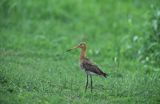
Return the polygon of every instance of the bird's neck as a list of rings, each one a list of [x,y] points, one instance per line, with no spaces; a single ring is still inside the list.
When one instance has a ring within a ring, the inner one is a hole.
[[[80,60],[83,60],[86,56],[86,47],[81,49]]]

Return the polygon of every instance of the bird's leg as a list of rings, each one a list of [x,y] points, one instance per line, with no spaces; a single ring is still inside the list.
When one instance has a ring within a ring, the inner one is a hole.
[[[93,88],[92,83],[92,75],[90,75],[91,83],[91,93]]]
[[[86,92],[88,84],[88,73],[87,75],[87,79],[85,88],[85,92]]]

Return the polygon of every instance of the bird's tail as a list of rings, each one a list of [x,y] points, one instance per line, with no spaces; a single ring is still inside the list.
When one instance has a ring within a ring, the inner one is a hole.
[[[103,73],[102,75],[106,78],[108,75],[109,74]]]

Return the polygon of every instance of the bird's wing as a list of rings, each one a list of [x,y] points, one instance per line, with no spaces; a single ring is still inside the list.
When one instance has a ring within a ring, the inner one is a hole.
[[[86,58],[82,64],[85,70],[88,71],[92,72],[99,75],[104,75],[104,71],[103,73],[98,66],[94,64],[88,59]]]

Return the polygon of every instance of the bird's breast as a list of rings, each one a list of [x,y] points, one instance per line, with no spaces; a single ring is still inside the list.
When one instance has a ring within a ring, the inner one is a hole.
[[[81,70],[82,69],[84,69],[83,63],[80,63]]]

